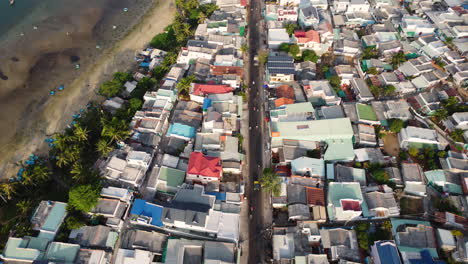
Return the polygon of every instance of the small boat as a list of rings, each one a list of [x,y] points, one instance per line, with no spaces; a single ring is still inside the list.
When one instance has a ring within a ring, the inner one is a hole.
[[[15,1],[16,0],[9,0],[10,6],[14,5]]]

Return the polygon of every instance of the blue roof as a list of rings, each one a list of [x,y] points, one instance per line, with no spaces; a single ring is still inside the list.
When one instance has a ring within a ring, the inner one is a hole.
[[[175,124],[171,124],[168,130],[167,134],[168,136],[175,135],[181,136],[187,138],[194,138],[196,133],[196,129],[195,128],[184,124],[178,123],[173,123]]]
[[[435,261],[432,256],[429,250],[423,250],[420,252],[421,258],[419,259],[409,259],[409,262],[412,264],[444,264],[447,262],[441,261]]]
[[[205,98],[203,102],[203,108],[202,106],[203,110],[209,109],[207,108],[211,107],[212,103],[212,100],[208,98]]]
[[[376,243],[376,247],[379,255],[380,261],[381,264],[400,264],[401,262],[397,249],[393,242],[385,241],[379,241],[377,242]]]
[[[158,226],[163,226],[161,219],[163,208],[154,204],[149,203],[144,200],[138,199],[136,199],[133,205],[131,212],[132,213],[130,214],[147,216],[152,218],[151,225]]]
[[[222,201],[226,201],[226,193],[224,192],[205,192],[205,194],[212,195],[216,197],[216,200]]]

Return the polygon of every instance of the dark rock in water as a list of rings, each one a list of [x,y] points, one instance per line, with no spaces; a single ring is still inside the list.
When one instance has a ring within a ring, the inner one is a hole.
[[[71,55],[70,57],[70,61],[73,63],[75,63],[79,61],[80,59],[80,57],[75,55]]]
[[[4,75],[2,71],[0,71],[0,79],[3,80],[8,80],[8,76]]]
[[[15,62],[18,62],[20,60],[16,57],[12,57],[11,60]]]

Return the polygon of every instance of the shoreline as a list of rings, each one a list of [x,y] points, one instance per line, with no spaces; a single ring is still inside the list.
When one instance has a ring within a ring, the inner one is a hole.
[[[20,120],[24,128],[14,135],[0,150],[2,157],[0,164],[0,179],[8,178],[16,174],[17,168],[14,163],[22,160],[31,153],[42,154],[49,150],[44,142],[45,136],[61,131],[71,122],[73,114],[77,112],[92,100],[103,100],[95,92],[100,83],[108,79],[114,72],[129,70],[136,66],[134,59],[135,52],[147,46],[152,37],[163,30],[172,20],[175,10],[173,1],[158,0],[153,2],[152,6],[140,18],[134,25],[129,27],[120,39],[98,56],[94,57],[91,65],[84,70],[78,72],[71,83],[67,85],[65,91],[58,93],[53,97],[40,98],[27,107],[26,111],[35,111],[34,117],[27,116],[25,120]],[[67,48],[59,53],[74,53]],[[54,54],[46,54],[46,56],[54,56]],[[99,28],[99,22],[95,27]]]

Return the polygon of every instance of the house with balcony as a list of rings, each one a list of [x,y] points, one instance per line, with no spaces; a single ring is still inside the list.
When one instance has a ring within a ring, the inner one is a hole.
[[[337,96],[336,92],[334,90],[331,86],[328,80],[315,80],[313,81],[304,81],[303,87],[306,94],[307,98],[310,102],[316,101],[317,97],[321,101],[322,101],[324,105],[339,105],[341,102],[341,98]]]
[[[323,142],[327,144],[324,156],[324,160],[350,160],[354,159],[353,144],[353,137],[354,135],[349,118],[339,118],[335,119],[316,120],[300,121],[285,121],[271,122],[271,127],[270,127],[272,139],[272,151],[283,145],[283,140],[295,140],[309,142]]]
[[[411,126],[407,127],[402,129],[398,135],[399,140],[401,148],[405,149],[412,148],[410,147],[421,149],[425,147],[432,147],[438,150],[443,150],[449,144],[439,136],[435,130],[417,127]]]
[[[435,29],[434,25],[424,18],[418,16],[404,15],[398,28],[398,29],[400,33],[403,37],[415,37],[427,34],[432,34],[435,30]]]
[[[206,41],[194,40],[189,40],[187,43],[187,47],[182,48],[177,59],[177,63],[188,64],[193,61],[200,59],[212,60],[214,56],[218,50],[218,45]]]
[[[367,204],[363,197],[359,183],[355,182],[331,182],[329,185],[327,199],[328,204],[327,209],[328,215],[331,222],[340,221],[347,221],[360,219],[363,217],[368,217],[369,215]]]
[[[365,200],[366,200],[370,216],[374,218],[379,218],[398,217],[400,214],[400,210],[393,194],[393,192],[386,192],[374,191],[370,192],[364,193]]]
[[[289,82],[294,81],[295,68],[294,64],[294,60],[291,56],[287,55],[282,55],[272,54],[268,56],[266,68],[266,80],[271,83],[276,83]]]
[[[329,255],[331,261],[345,261],[345,263],[353,263],[360,262],[359,249],[358,242],[355,230],[350,229],[338,228],[332,228],[326,229],[323,228],[319,230],[320,233],[322,247],[331,253]]]
[[[191,183],[199,183],[205,185],[212,181],[219,181],[222,176],[222,169],[221,162],[220,158],[216,157],[207,156],[200,152],[192,152],[190,155],[189,162],[187,170],[186,178],[186,182]]]
[[[41,201],[31,218],[32,228],[34,230],[39,231],[38,238],[43,238],[47,239],[51,241],[54,240],[55,236],[59,229],[67,214],[66,208],[68,204],[54,201]]]
[[[292,41],[288,33],[287,33],[285,28],[281,28],[277,29],[276,28],[274,29],[268,29],[268,47],[273,50],[277,50],[282,43],[292,43]]]
[[[319,14],[317,9],[318,8],[312,5],[308,5],[308,6],[299,7],[298,22],[301,27],[305,29],[306,28],[316,27],[318,24],[320,20]]]

